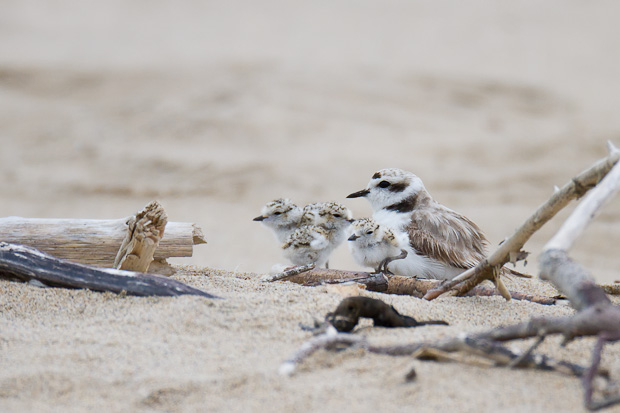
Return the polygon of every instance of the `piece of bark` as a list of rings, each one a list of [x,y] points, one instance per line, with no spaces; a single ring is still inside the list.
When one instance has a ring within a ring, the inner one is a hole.
[[[0,239],[5,242],[27,245],[57,257],[95,266],[106,267],[113,267],[120,246],[127,233],[127,218],[108,220],[80,219],[55,219],[7,217],[0,219]],[[201,229],[194,224],[185,222],[167,222],[165,234],[154,254],[154,260],[160,260],[173,257],[191,257],[193,253],[193,246],[199,244],[206,243]]]
[[[288,268],[281,272],[264,276],[260,281],[267,282],[273,282],[287,279],[291,277],[311,270],[315,268],[315,263],[309,264]]]
[[[219,298],[215,296],[172,279],[153,275],[114,269],[94,267],[67,260],[62,260],[27,246],[0,242],[0,278],[16,281],[28,282],[34,280],[53,287],[82,288],[97,291],[108,291],[116,293],[124,292],[130,295],[145,296],[163,296],[196,295],[208,298]]]
[[[374,326],[395,328],[400,327],[416,327],[426,325],[448,325],[448,323],[442,320],[435,320],[419,321],[410,316],[400,314],[393,306],[375,298],[359,296],[344,298],[334,311],[326,315],[326,320],[340,332],[350,332],[358,323],[360,318],[369,318],[373,319]]]
[[[167,216],[162,206],[157,201],[153,201],[146,206],[134,216],[128,219],[127,224],[128,229],[127,234],[120,247],[114,262],[114,268],[131,271],[143,272],[147,272],[153,260],[154,254],[163,236],[167,222]]]

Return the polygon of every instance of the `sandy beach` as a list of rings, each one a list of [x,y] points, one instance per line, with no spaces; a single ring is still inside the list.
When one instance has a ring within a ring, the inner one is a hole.
[[[359,218],[372,214],[365,199],[345,199],[347,194],[364,188],[375,170],[395,166],[418,174],[435,199],[472,219],[487,233],[492,248],[513,232],[554,190],[605,155],[608,139],[620,147],[620,103],[618,2],[526,1],[512,3],[371,1],[311,2],[113,1],[105,2],[62,0],[53,2],[7,1],[0,16],[0,190],[0,216],[112,219],[131,215],[153,199],[160,201],[172,221],[194,222],[202,228],[209,244],[196,246],[192,258],[171,260],[181,270],[174,278],[225,298],[139,298],[0,282],[0,411],[8,411],[279,411],[493,411],[582,411],[580,381],[559,374],[489,368],[453,363],[432,363],[368,354],[361,350],[316,353],[293,377],[278,376],[278,366],[311,336],[299,327],[331,312],[343,296],[335,288],[260,283],[259,277],[284,260],[272,233],[252,220],[267,201],[285,196],[300,204],[330,200],[342,202]],[[548,306],[496,298],[443,298],[430,302],[408,297],[361,292],[393,304],[400,312],[422,319],[441,318],[452,325],[404,329],[366,328],[358,332],[381,344],[443,337],[526,320],[535,315],[564,315],[573,312],[568,306]],[[602,284],[619,279],[620,199],[608,204],[570,253]],[[588,364],[593,340],[584,338],[560,349],[558,339],[549,339],[539,351],[580,364]],[[532,256],[516,269],[536,275],[536,255],[576,204],[572,204],[525,244]],[[509,288],[552,295],[554,289],[538,281],[508,280]],[[331,268],[359,270],[344,245],[330,259]],[[604,355],[604,364],[616,377],[620,369],[618,345],[610,345]],[[403,377],[413,365],[419,377],[409,384]]]

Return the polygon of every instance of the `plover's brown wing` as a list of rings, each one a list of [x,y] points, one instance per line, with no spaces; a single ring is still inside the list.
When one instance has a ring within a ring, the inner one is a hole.
[[[487,240],[477,225],[467,218],[447,208],[439,206],[417,209],[412,212],[411,222],[406,229],[408,233],[411,245],[415,250],[436,260],[457,268],[467,269],[474,266],[484,258]]]

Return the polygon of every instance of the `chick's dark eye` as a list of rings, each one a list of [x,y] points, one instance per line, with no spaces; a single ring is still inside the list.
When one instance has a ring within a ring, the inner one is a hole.
[[[378,185],[378,187],[382,188],[386,188],[390,186],[390,183],[387,181],[381,181]]]
[[[339,214],[334,214],[333,216],[336,218],[341,218],[341,215]]]
[[[372,230],[369,230],[365,233],[368,235],[374,234],[373,233],[373,231]]]
[[[281,215],[281,212],[274,212],[274,215],[278,216],[276,215]]]

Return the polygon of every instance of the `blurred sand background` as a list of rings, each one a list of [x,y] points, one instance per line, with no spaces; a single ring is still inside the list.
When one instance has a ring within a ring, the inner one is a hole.
[[[306,323],[338,302],[338,295],[281,284],[268,288],[239,273],[262,273],[281,260],[276,241],[267,229],[251,221],[266,201],[286,196],[301,204],[326,200],[342,201],[359,217],[371,214],[366,201],[344,199],[347,194],[365,187],[374,170],[394,166],[417,173],[437,200],[475,220],[495,245],[508,235],[559,186],[606,154],[606,140],[620,144],[620,27],[617,23],[620,3],[613,1],[424,2],[420,1],[147,1],[5,0],[0,10],[0,216],[79,218],[118,218],[130,215],[155,198],[163,204],[170,220],[196,222],[204,231],[209,244],[195,247],[195,257],[173,262],[238,272],[210,279],[183,278],[229,299],[215,304],[195,299],[119,299],[99,294],[47,290],[2,283],[3,321],[0,346],[6,354],[2,388],[0,406],[12,411],[52,409],[58,405],[78,411],[107,404],[113,410],[257,410],[287,411],[349,408],[355,400],[363,400],[356,410],[377,411],[382,402],[376,381],[389,375],[389,366],[409,362],[365,356],[363,367],[354,356],[291,383],[275,377],[276,365],[308,336],[296,328],[300,310]],[[422,367],[430,373],[440,371],[450,380],[456,368],[465,382],[480,374],[489,375],[485,396],[462,401],[468,390],[448,390],[461,410],[511,407],[491,398],[490,383],[531,383],[526,393],[536,392],[537,382],[553,381],[564,410],[575,409],[581,403],[577,380],[545,376],[448,366]],[[620,201],[609,204],[572,252],[603,283],[620,278]],[[542,311],[534,304],[445,299],[437,305],[390,297],[404,312],[421,307],[437,316],[457,310],[451,320],[469,328],[519,320]],[[406,390],[392,377],[389,410],[405,410],[424,401],[430,412],[440,404],[420,390]],[[536,272],[536,254],[561,223],[568,210],[532,238],[525,248],[533,253],[526,271]],[[107,368],[101,340],[117,327],[122,330],[107,345],[132,355]],[[491,306],[495,319],[477,322],[457,311],[459,307]],[[289,302],[291,316],[278,314],[269,322],[241,316],[258,308],[270,315]],[[348,387],[343,385],[332,394],[328,384],[350,379],[367,390],[338,399]],[[358,269],[343,246],[329,262],[335,268]],[[179,324],[188,328],[175,336],[187,340],[167,347],[157,340]],[[140,341],[124,325],[139,328],[157,319],[163,322]],[[148,404],[157,389],[173,389],[162,404]],[[216,359],[201,377],[195,364],[203,356]],[[534,396],[528,405],[535,410],[555,409]],[[46,388],[57,376],[72,383],[68,388]],[[82,343],[70,333],[48,330],[57,326],[86,334]],[[146,367],[140,363],[140,350],[150,351]],[[204,396],[210,388],[218,401]],[[218,335],[216,346],[206,333]],[[403,331],[391,335],[411,337]]]

